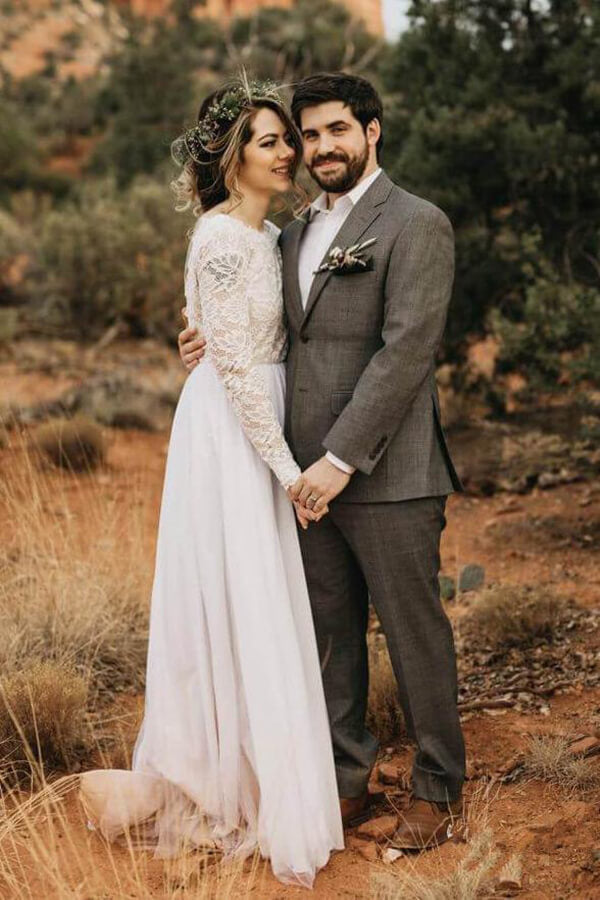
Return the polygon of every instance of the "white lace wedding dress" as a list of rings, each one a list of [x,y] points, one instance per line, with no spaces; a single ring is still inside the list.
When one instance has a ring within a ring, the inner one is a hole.
[[[151,611],[144,720],[134,750],[132,770],[95,770],[82,775],[80,793],[90,825],[112,841],[133,825],[145,824],[128,834],[163,857],[177,853],[182,844],[214,844],[228,855],[248,855],[258,848],[280,880],[311,887],[316,871],[326,863],[332,850],[344,848],[332,749],[317,649],[292,506],[284,489],[300,473],[282,434],[285,382],[286,331],[284,327],[278,229],[268,221],[261,232],[225,214],[212,214],[196,222],[186,260],[185,288],[189,320],[203,330],[207,340],[207,356],[189,375],[179,400],[172,427],[161,508]]]

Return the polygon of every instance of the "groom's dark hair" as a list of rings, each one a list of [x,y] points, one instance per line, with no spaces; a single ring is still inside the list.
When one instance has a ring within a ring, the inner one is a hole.
[[[291,104],[292,117],[297,127],[301,128],[301,111],[306,108],[333,101],[340,101],[349,107],[353,115],[361,124],[365,133],[369,123],[376,118],[382,127],[382,134],[376,145],[377,156],[379,160],[383,144],[383,107],[382,100],[373,86],[369,81],[359,76],[342,73],[320,73],[303,79],[296,87]]]

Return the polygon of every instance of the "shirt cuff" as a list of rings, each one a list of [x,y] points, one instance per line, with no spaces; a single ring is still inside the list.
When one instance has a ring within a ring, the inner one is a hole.
[[[352,475],[356,471],[355,467],[344,462],[337,457],[328,450],[326,453],[326,458],[336,467],[347,474]]]

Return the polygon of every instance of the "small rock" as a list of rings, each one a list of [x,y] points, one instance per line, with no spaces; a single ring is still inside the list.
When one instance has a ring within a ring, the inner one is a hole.
[[[394,815],[384,815],[369,820],[358,826],[357,835],[361,837],[376,839],[389,838],[397,831],[399,819]]]
[[[378,780],[385,784],[399,784],[402,780],[402,770],[398,765],[391,763],[384,763],[379,764],[378,771]]]
[[[600,752],[600,739],[594,736],[588,736],[576,741],[569,746],[569,753],[574,756],[583,756],[588,757],[596,754]]]
[[[450,577],[445,575],[440,575],[439,577],[440,595],[443,600],[452,600],[455,596],[456,592],[454,580]]]
[[[403,851],[390,847],[385,850],[382,855],[382,859],[385,864],[391,864],[404,855]]]
[[[595,862],[600,862],[600,848],[596,848],[592,850],[592,857]]]
[[[465,592],[476,589],[484,584],[485,578],[485,571],[482,566],[475,564],[469,564],[462,568],[459,578],[458,585],[459,591]]]

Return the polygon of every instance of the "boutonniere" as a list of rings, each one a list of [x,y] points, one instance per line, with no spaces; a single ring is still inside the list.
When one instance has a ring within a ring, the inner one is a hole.
[[[330,251],[326,262],[322,263],[319,267],[313,274],[328,271],[332,271],[339,274],[347,272],[364,271],[370,269],[372,262],[372,256],[364,257],[364,251],[375,243],[378,238],[374,237],[362,243],[358,243],[346,248],[335,247]]]

